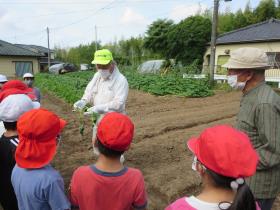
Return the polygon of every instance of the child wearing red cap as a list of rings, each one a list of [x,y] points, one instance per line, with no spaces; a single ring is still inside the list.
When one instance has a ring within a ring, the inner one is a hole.
[[[232,210],[260,210],[251,191],[245,181],[245,178],[253,175],[256,171],[258,160],[258,156],[256,152],[253,148],[247,135],[229,126],[223,125],[219,125],[204,130],[199,137],[190,139],[187,143],[188,147],[195,155],[192,167],[201,177],[203,186],[202,191],[198,196],[182,197],[167,207],[165,210],[221,210],[225,209]]]
[[[96,164],[88,166],[82,166],[75,171],[72,178],[70,186],[70,200],[73,206],[77,206],[81,210],[91,210],[95,209],[102,210],[121,210],[142,209],[146,209],[147,204],[147,200],[144,181],[142,173],[136,169],[125,167],[120,161],[120,157],[124,152],[128,150],[133,138],[134,126],[131,120],[125,115],[113,112],[105,115],[99,124],[96,137],[95,145],[98,149],[100,153]]]
[[[17,126],[19,137],[19,143],[15,154],[16,164],[13,170],[11,179],[18,202],[18,206],[20,210],[66,210],[71,208],[70,204],[64,192],[64,183],[61,176],[50,164],[55,155],[60,138],[60,133],[65,126],[66,122],[50,111],[43,109],[38,109],[27,112],[20,117],[18,121]]]

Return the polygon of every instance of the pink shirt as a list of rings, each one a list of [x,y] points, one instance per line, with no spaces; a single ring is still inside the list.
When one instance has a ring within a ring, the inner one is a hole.
[[[202,201],[193,196],[189,197],[180,198],[173,203],[164,209],[166,210],[220,210],[219,206],[218,208],[218,203],[211,203]],[[256,204],[256,210],[261,210],[257,203]]]
[[[141,209],[145,209],[147,205],[147,200],[144,181],[142,173],[136,169],[126,167],[120,171],[115,173],[104,172],[98,169],[93,165],[89,166],[83,166],[78,168],[74,173],[71,182],[70,198],[72,205],[77,206],[82,210],[92,210],[96,209],[101,210],[122,210]]]

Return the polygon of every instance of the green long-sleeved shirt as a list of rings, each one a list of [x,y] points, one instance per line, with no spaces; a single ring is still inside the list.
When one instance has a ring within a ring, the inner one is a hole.
[[[260,199],[275,198],[280,191],[280,96],[275,93],[270,87],[263,82],[253,89],[243,95],[240,105],[240,110],[237,117],[237,128],[247,133],[251,140],[251,141],[259,156],[259,162],[256,174],[247,181],[256,198]]]

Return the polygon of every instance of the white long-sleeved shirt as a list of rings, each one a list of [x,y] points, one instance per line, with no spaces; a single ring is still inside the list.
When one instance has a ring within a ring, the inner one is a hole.
[[[84,94],[82,98],[84,100],[88,103],[96,107],[97,112],[101,114],[114,111],[116,112],[125,113],[125,104],[127,99],[129,87],[128,88],[128,83],[126,79],[119,71],[116,66],[114,70],[108,79],[104,80],[101,76],[99,72],[97,72],[87,86],[85,90]]]

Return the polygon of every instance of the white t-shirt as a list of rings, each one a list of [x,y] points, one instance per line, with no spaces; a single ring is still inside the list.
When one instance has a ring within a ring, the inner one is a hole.
[[[193,196],[190,196],[185,198],[186,202],[196,209],[203,210],[220,210],[218,206],[220,204],[216,203],[211,203],[200,200],[197,198]]]
[[[168,206],[165,210],[220,210],[219,205],[219,203],[211,203],[199,200],[199,199],[193,196],[189,196],[191,197],[184,197],[177,200],[173,203]],[[227,203],[224,203],[223,206],[226,209],[231,205]]]

